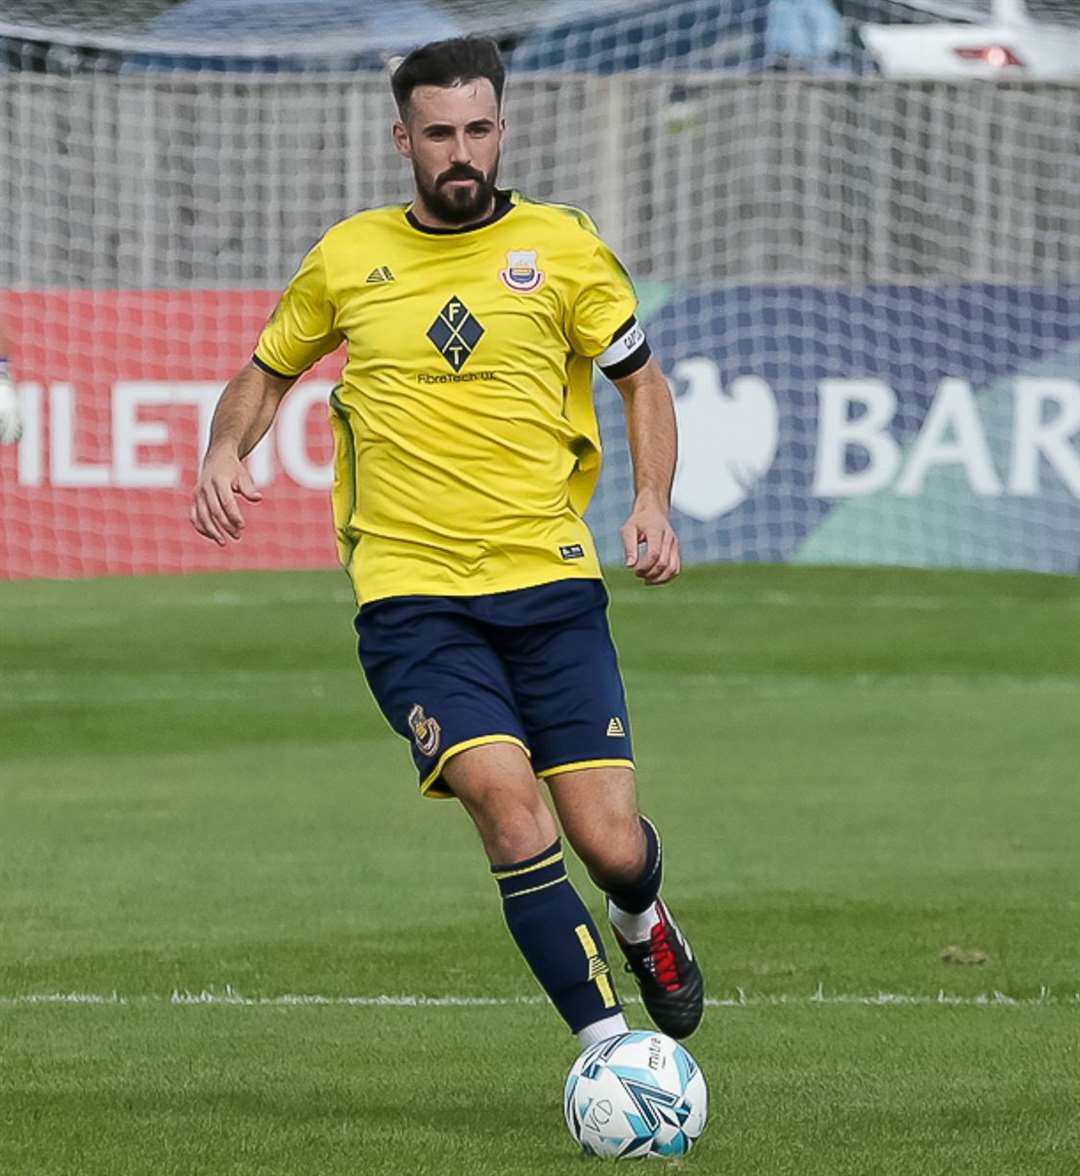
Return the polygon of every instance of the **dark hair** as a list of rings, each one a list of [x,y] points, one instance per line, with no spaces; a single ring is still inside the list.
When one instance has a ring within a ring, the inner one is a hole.
[[[410,52],[392,73],[391,82],[394,98],[403,117],[407,112],[413,90],[418,86],[426,85],[446,87],[482,78],[488,79],[494,87],[497,102],[500,106],[505,82],[505,68],[496,41],[480,36],[470,36],[429,43]]]

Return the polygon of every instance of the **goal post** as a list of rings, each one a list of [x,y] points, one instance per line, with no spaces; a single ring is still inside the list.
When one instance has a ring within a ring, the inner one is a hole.
[[[734,50],[704,21],[659,19],[657,5],[596,2],[586,24],[542,25],[543,4],[522,24],[515,5],[447,4],[434,31],[495,31],[511,53],[502,182],[530,195],[587,208],[634,276],[653,348],[673,385],[682,439],[673,510],[687,559],[870,563],[1075,571],[1080,563],[1080,185],[1080,87],[1059,84],[904,82],[839,69],[769,70],[752,28]],[[187,500],[216,392],[248,355],[278,291],[323,229],[359,208],[408,200],[412,179],[388,140],[393,110],[383,63],[399,33],[343,18],[345,6],[282,4],[246,38],[231,24],[242,6],[213,4],[219,23],[184,26],[182,4],[35,2],[0,6],[0,314],[7,325],[25,428],[18,446],[0,446],[0,578],[334,565],[326,397],[342,361],[331,356],[299,383],[251,464],[266,492],[243,543],[222,552],[187,526]],[[617,394],[598,377],[596,392],[607,454],[589,518],[603,557],[615,562],[633,484]]]

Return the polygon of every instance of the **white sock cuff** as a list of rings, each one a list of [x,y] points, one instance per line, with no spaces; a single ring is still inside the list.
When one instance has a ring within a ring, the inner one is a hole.
[[[629,1027],[624,1015],[620,1012],[601,1019],[583,1028],[577,1032],[578,1039],[583,1050],[610,1038],[629,1031]]]
[[[609,899],[608,906],[608,913],[611,923],[625,941],[632,943],[641,943],[650,939],[653,926],[658,922],[657,900],[639,914],[625,912]]]

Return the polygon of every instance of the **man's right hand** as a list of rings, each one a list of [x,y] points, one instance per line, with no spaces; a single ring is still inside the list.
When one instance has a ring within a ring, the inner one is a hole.
[[[262,495],[234,449],[222,447],[208,452],[202,466],[193,494],[190,518],[193,526],[198,533],[222,546],[226,545],[226,536],[239,541],[246,523],[239,507],[238,496],[252,503],[261,501]]]
[[[22,423],[17,399],[14,387],[6,375],[0,373],[0,444],[12,444],[18,441],[22,434]]]

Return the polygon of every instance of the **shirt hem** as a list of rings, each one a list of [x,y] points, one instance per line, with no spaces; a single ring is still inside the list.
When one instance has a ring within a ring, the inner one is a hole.
[[[361,593],[354,581],[357,602],[360,609],[379,602],[400,597],[468,597],[494,595],[570,580],[591,580],[603,582],[602,570],[575,573],[562,569],[553,569],[551,574],[535,574],[508,582],[500,582],[497,586],[468,583],[442,586],[435,588],[427,586],[398,589],[369,595]]]

